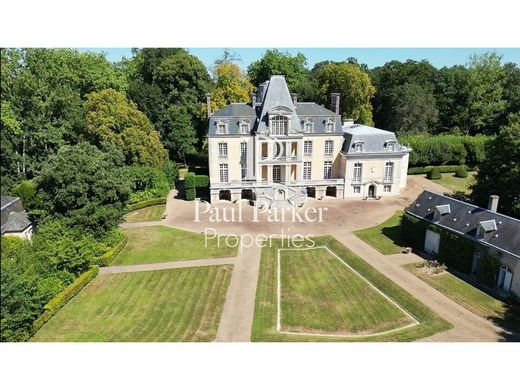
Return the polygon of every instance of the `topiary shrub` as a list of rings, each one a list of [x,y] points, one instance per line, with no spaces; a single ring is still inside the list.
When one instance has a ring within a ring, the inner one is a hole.
[[[468,177],[468,173],[465,167],[463,166],[459,166],[455,171],[455,176],[460,178],[464,178]]]
[[[436,180],[441,179],[442,176],[438,167],[433,167],[427,174],[427,178],[431,180]]]

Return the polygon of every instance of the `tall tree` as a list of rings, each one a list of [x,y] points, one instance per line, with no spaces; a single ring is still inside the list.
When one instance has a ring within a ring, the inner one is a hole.
[[[434,81],[435,81],[436,69],[426,60],[419,61],[409,60],[402,62],[394,60],[389,62],[382,66],[374,68],[370,73],[372,79],[377,91],[373,99],[374,115],[374,120],[377,127],[385,128],[389,128],[390,122],[392,106],[390,102],[394,88],[408,84],[415,84],[420,86],[427,91],[433,91]]]
[[[388,112],[389,116],[387,119],[387,129],[395,132],[401,135],[409,133],[426,133],[434,127],[438,118],[438,112],[435,102],[435,98],[429,90],[415,83],[408,83],[395,87],[389,92],[389,97],[388,102],[390,105]]]
[[[167,158],[167,154],[160,140],[159,134],[154,128],[146,116],[138,110],[136,105],[127,99],[125,95],[112,89],[102,91],[89,94],[85,103],[86,117],[85,131],[89,140],[100,148],[106,143],[119,147],[123,152],[129,164],[137,163],[141,164],[159,166],[163,165]]]
[[[84,122],[83,100],[88,93],[108,88],[112,88],[122,91],[126,91],[126,79],[122,71],[116,66],[107,61],[104,55],[67,49],[2,49],[2,81],[1,85],[2,99],[8,100],[14,114],[18,119],[24,137],[13,138],[13,147],[22,156],[25,139],[25,173],[30,178],[38,171],[42,162],[63,144],[78,142]]]
[[[158,130],[171,158],[185,157],[187,151],[193,152],[193,136],[199,144],[208,128],[205,116],[200,112],[201,102],[205,102],[205,94],[211,90],[211,79],[204,64],[196,57],[181,49],[162,49],[150,48],[146,49],[134,50],[134,58],[126,64],[129,80],[129,96],[153,123],[154,127]],[[182,144],[181,149],[177,150],[181,140],[188,134],[187,144]]]
[[[130,185],[122,169],[124,158],[121,152],[115,148],[107,152],[103,152],[91,144],[82,142],[74,146],[64,146],[55,154],[51,156],[43,166],[40,173],[35,180],[48,211],[51,216],[63,217],[68,226],[91,233],[98,237],[102,237],[104,233],[118,225],[124,213],[124,207],[130,194]]]
[[[291,92],[298,93],[304,100],[308,99],[308,95],[312,95],[314,92],[308,88],[310,87],[308,80],[309,76],[309,71],[307,67],[307,59],[301,52],[293,56],[287,52],[283,52],[276,49],[266,50],[262,58],[250,64],[248,68],[248,74],[253,85],[257,86],[267,80],[273,75],[284,75]]]
[[[469,110],[470,131],[473,133],[482,133],[493,134],[498,130],[500,117],[506,109],[506,102],[503,97],[504,90],[505,72],[501,65],[501,56],[494,52],[489,52],[484,54],[471,56],[468,65],[470,82],[468,106]]]
[[[369,75],[362,70],[358,65],[349,63],[332,63],[320,67],[313,76],[316,83],[319,96],[318,101],[324,105],[328,105],[330,93],[341,93],[340,106],[340,113],[345,118],[353,118],[356,122],[369,125],[373,125],[371,100],[375,92],[375,89],[371,82]]]
[[[472,197],[476,203],[485,206],[487,202],[489,195],[495,194],[500,196],[499,211],[512,216],[516,218],[520,218],[520,113],[509,115],[509,125],[502,127],[497,137],[487,144],[486,158],[484,162],[479,165],[476,181],[472,189]]]
[[[211,105],[212,113],[232,102],[245,102],[250,99],[250,95],[254,88],[247,75],[237,65],[230,62],[220,62],[215,65],[213,69],[213,76],[215,85],[212,94]],[[204,103],[204,109],[206,106]]]
[[[20,123],[8,101],[2,101],[0,104],[0,134],[1,140],[0,144],[1,172],[1,194],[9,193],[11,189],[20,179],[23,175],[25,169],[24,160],[24,135],[21,128]]]

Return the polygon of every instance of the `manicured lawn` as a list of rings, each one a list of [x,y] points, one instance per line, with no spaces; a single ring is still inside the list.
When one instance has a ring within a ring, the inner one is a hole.
[[[363,283],[361,278],[356,279],[337,258],[332,262],[330,257],[322,252],[306,255],[297,251],[292,253],[282,251],[283,255],[280,265],[284,264],[281,279],[282,294],[281,331],[288,329],[301,332],[306,330],[315,333],[369,332],[396,327],[404,322],[399,313],[373,289]],[[391,281],[333,238],[326,236],[313,239],[317,246],[326,246],[393,301],[421,323],[417,325],[381,335],[348,337],[289,334],[277,332],[277,317],[278,311],[277,254],[279,248],[287,248],[287,241],[272,241],[272,247],[266,246],[262,250],[259,280],[257,290],[252,337],[253,341],[409,341],[419,339],[450,328],[452,325],[442,319],[396,284]],[[315,260],[321,264],[322,271],[319,264],[313,264]],[[366,316],[366,318],[356,318],[356,316]]]
[[[470,185],[474,183],[476,174],[476,172],[468,172],[468,177],[462,178],[456,177],[454,173],[445,173],[441,174],[443,178],[436,180],[432,180],[435,182],[455,191],[462,191],[468,194]]]
[[[451,299],[467,309],[481,317],[489,319],[500,325],[513,330],[520,331],[520,306],[513,304],[509,304],[496,299],[475,287],[469,284],[448,272],[435,276],[431,276],[424,273],[413,264],[403,266],[408,270],[433,287]]]
[[[200,233],[195,233],[163,226],[150,226],[148,227],[126,229],[125,233],[128,237],[128,243],[113,261],[111,265],[120,265],[139,264],[183,260],[189,260],[205,258],[232,257],[237,256],[237,247],[228,247],[222,239],[217,246],[217,240],[209,240],[206,247],[204,234]]]
[[[281,282],[281,331],[333,334],[367,334],[381,332],[401,327],[416,322],[403,311],[396,306],[325,248],[303,250],[284,250],[280,252]]]
[[[67,304],[37,332],[31,341],[112,341],[118,342],[135,341],[212,341],[215,337],[232,271],[232,266],[220,266],[185,268],[159,271],[106,275],[98,276]]]
[[[125,222],[139,222],[159,220],[161,219],[165,211],[165,204],[161,205],[157,205],[148,207],[133,211],[129,213],[125,216]]]
[[[363,240],[383,254],[388,255],[400,253],[404,244],[401,236],[400,219],[402,215],[402,211],[397,211],[391,218],[379,225],[366,229],[353,232],[356,236]]]

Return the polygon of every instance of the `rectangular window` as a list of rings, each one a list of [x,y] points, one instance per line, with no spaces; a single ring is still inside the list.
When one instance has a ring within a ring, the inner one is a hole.
[[[390,193],[391,191],[391,185],[384,185],[383,190],[384,193]]]
[[[326,132],[333,132],[334,128],[334,121],[332,120],[328,120],[330,121],[327,121],[325,128]]]
[[[332,161],[325,161],[324,164],[324,179],[331,179],[332,177]]]
[[[241,179],[244,180],[246,179],[247,175],[247,165],[245,164],[241,164]]]
[[[326,140],[325,143],[325,155],[332,155],[333,153],[333,141],[331,140]]]
[[[267,158],[268,156],[268,144],[267,142],[263,142],[261,145],[261,157],[263,158]]]
[[[314,128],[314,122],[310,120],[307,120],[304,125],[304,130],[306,133],[310,133],[313,132]]]
[[[247,142],[241,142],[240,147],[240,154],[241,158],[245,159],[247,156]]]
[[[240,125],[240,132],[243,134],[247,134],[249,131],[249,124],[246,122],[241,122]]]
[[[363,150],[363,144],[361,143],[357,143],[354,145],[355,151],[356,152],[362,152]]]
[[[227,183],[229,179],[228,174],[228,164],[220,164],[219,168],[220,178],[220,182],[225,183]]]
[[[389,182],[391,182],[393,179],[393,162],[386,162],[385,167],[384,181]]]
[[[277,165],[274,165],[273,168],[273,181],[276,182],[280,182],[281,180],[281,166]]]
[[[222,123],[218,123],[217,126],[217,133],[222,134],[226,133],[226,124]]]
[[[227,157],[228,153],[227,143],[219,143],[218,146],[219,152],[219,156],[222,157]]]
[[[281,116],[277,115],[279,116],[274,116],[270,121],[270,125],[271,133],[274,135],[285,135],[287,134],[288,122],[288,118]]]
[[[307,156],[311,156],[312,154],[312,141],[304,141],[304,155]]]
[[[360,163],[355,163],[354,165],[353,178],[353,182],[355,183],[359,183],[361,182],[362,172],[362,164]]]
[[[361,187],[359,186],[354,186],[353,189],[353,193],[356,194],[360,194],[361,192]]]
[[[306,180],[311,180],[311,162],[304,162],[303,175],[303,179]]]
[[[394,152],[395,148],[394,146],[394,142],[389,142],[387,145],[387,150],[391,152]]]

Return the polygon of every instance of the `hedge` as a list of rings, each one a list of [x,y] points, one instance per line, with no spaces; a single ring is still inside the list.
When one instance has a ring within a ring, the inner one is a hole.
[[[99,268],[97,265],[93,265],[85,272],[75,279],[72,283],[59,293],[46,304],[43,309],[43,313],[33,322],[32,329],[33,334],[35,333],[67,303],[75,296],[98,274]]]
[[[401,233],[404,240],[408,245],[417,249],[423,250],[424,246],[424,242],[426,231],[423,221],[416,217],[410,215],[405,212],[401,218]]]
[[[427,178],[431,180],[437,180],[442,178],[440,171],[438,167],[433,167],[427,174]]]
[[[414,135],[398,137],[401,144],[408,145],[413,149],[410,154],[409,166],[447,165],[445,164],[465,164],[474,167],[480,163],[485,159],[486,145],[493,137],[481,135],[477,136],[441,135],[434,136]]]
[[[442,165],[438,166],[435,166],[437,169],[438,168],[440,173],[455,173],[461,166],[465,169],[467,169],[468,168],[464,165],[460,166],[461,165]],[[428,174],[434,167],[434,166],[426,166],[424,167],[414,167],[408,168],[408,174],[412,175],[417,174]]]
[[[460,178],[464,178],[468,177],[468,173],[465,167],[463,166],[459,166],[455,171],[455,176]]]
[[[124,247],[128,243],[128,238],[124,233],[120,241],[106,252],[102,255],[95,258],[93,262],[99,266],[108,266],[114,259]]]
[[[192,172],[187,172],[184,177],[186,197],[187,200],[194,200],[196,197],[196,188],[205,187],[209,185],[209,177],[206,175],[196,175]]]
[[[156,198],[143,201],[131,204],[128,204],[126,208],[128,212],[133,211],[147,207],[156,205],[165,204],[166,204],[167,200],[167,197],[159,197],[161,198]]]

